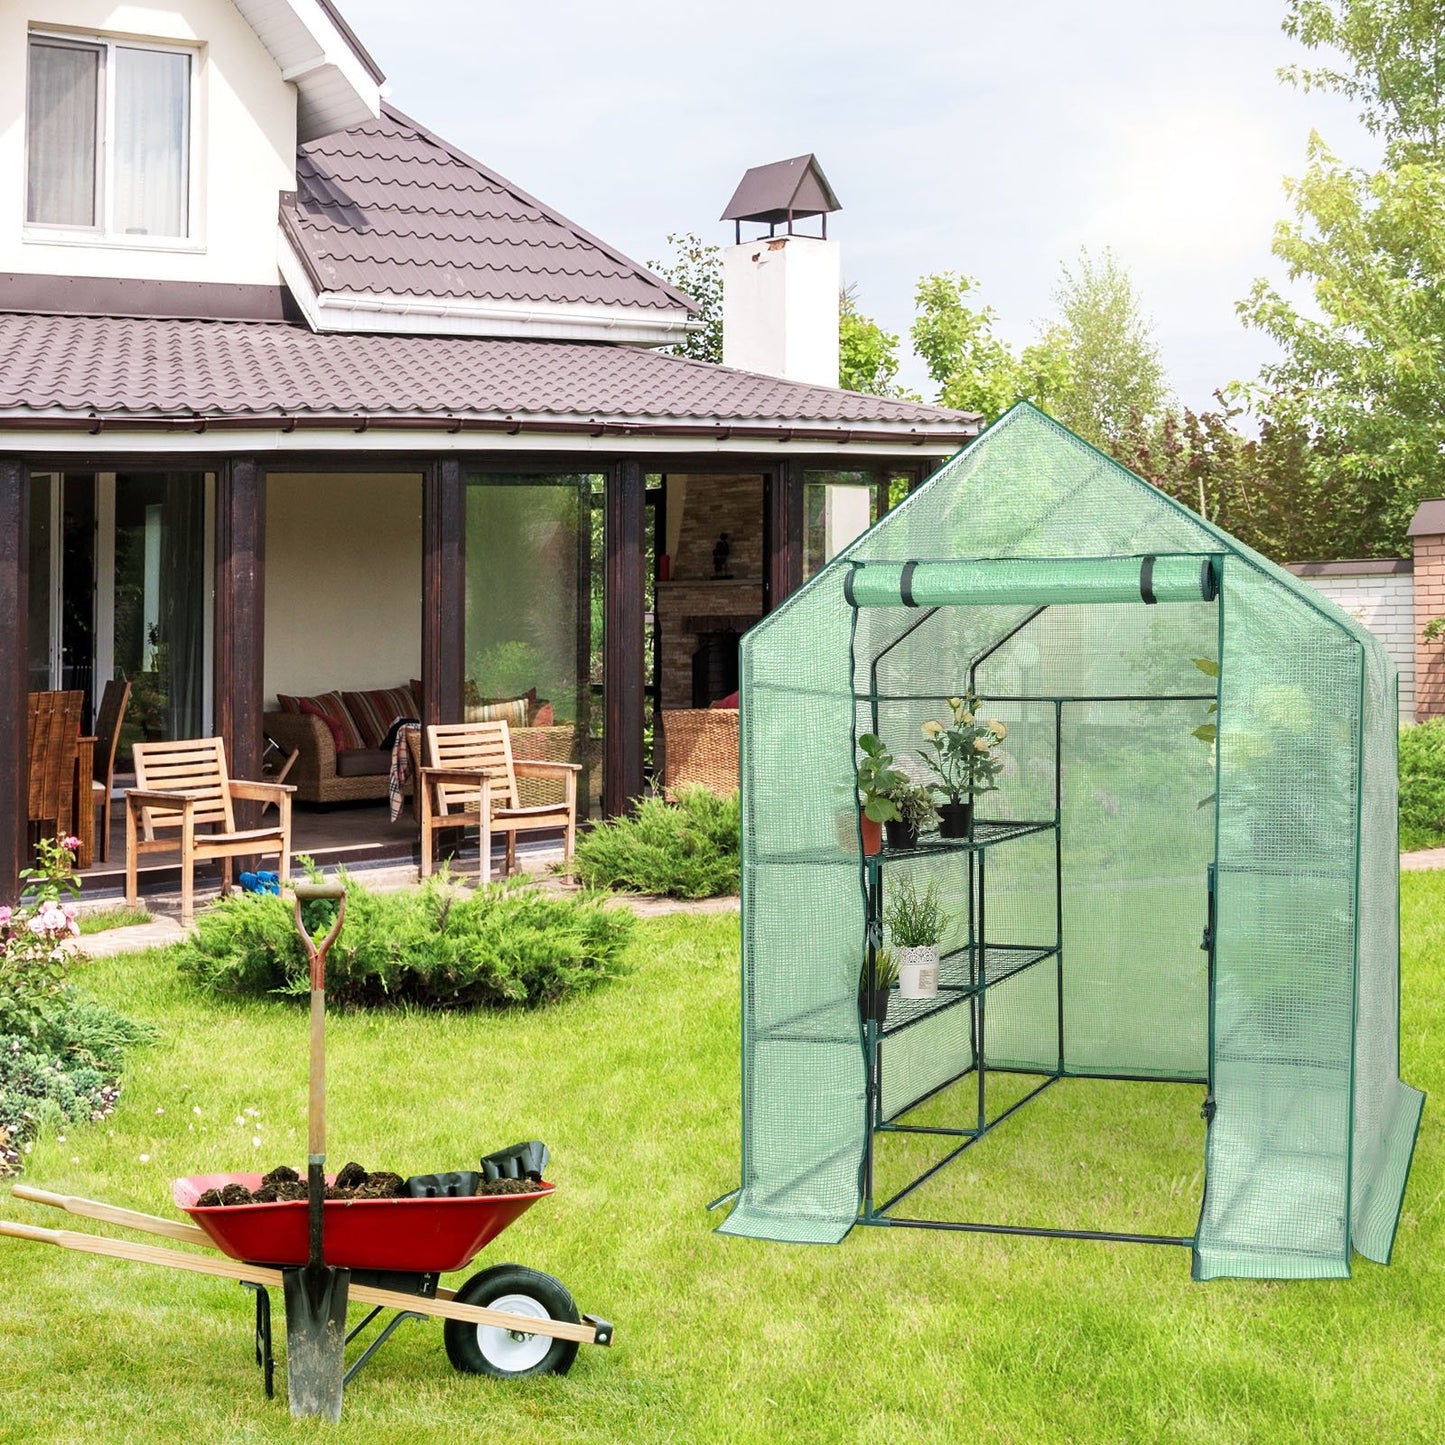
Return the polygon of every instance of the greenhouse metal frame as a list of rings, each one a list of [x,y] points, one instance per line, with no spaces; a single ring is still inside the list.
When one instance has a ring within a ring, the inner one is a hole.
[[[1170,1243],[1191,1248],[1195,1279],[1345,1277],[1354,1253],[1389,1262],[1424,1098],[1400,1080],[1396,677],[1381,644],[1322,597],[1024,403],[970,445],[749,633],[742,644],[741,722],[743,970],[741,1191],[721,1232],[795,1242],[838,1243],[856,1223]],[[1203,1194],[1193,1234],[1152,1234],[1028,1219],[988,1223],[954,1217],[928,1200],[950,1162],[1000,1126],[1026,1130],[1030,1100],[1075,1078],[1186,1084],[1180,1106],[1204,1116]],[[857,738],[875,732],[904,771],[924,782],[921,727],[967,689],[1007,730],[998,789],[978,795],[971,835],[864,855],[857,805]],[[902,879],[938,883],[950,912],[936,999],[891,998],[881,1024],[860,1008],[860,983],[870,982],[890,891]],[[877,1152],[897,1139],[941,1150],[884,1199],[875,1197]]]

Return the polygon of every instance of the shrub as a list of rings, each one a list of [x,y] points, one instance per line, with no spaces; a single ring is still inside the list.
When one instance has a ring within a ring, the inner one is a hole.
[[[740,807],[737,793],[721,799],[703,787],[682,790],[676,805],[654,798],[641,801],[634,815],[599,824],[578,840],[573,866],[576,876],[587,885],[682,898],[716,897],[738,893],[740,885]]]
[[[1445,844],[1445,719],[1425,722],[1401,729],[1399,743],[1400,823],[1402,848],[1419,848]]]
[[[98,1003],[72,994],[54,1007],[40,1031],[0,1035],[0,1175],[16,1170],[26,1143],[40,1127],[99,1120],[110,1114],[120,1093],[119,1077],[124,1053],[135,1044],[152,1041],[156,1034],[148,1026],[131,1021]]]
[[[379,895],[347,879],[346,922],[325,966],[328,1003],[360,1005],[402,1004],[439,1009],[537,1007],[592,988],[622,971],[621,959],[634,921],[626,912],[604,909],[601,899],[560,899],[526,886],[500,885],[461,897],[443,874],[412,890]],[[198,918],[194,939],[180,948],[180,970],[207,991],[245,995],[308,995],[310,977],[289,900],[270,895],[242,894],[221,901]],[[307,927],[329,925],[334,904],[310,904]]]

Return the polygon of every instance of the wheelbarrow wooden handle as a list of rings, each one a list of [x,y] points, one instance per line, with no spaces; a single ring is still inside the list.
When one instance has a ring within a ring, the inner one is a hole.
[[[39,1228],[0,1220],[0,1234],[84,1252],[274,1287],[283,1286],[283,1274],[279,1268],[243,1263],[226,1258],[210,1259],[153,1246],[69,1231]],[[351,1285],[348,1296],[356,1302],[515,1331],[590,1344],[611,1344],[613,1332],[589,1321],[577,1323],[519,1315],[490,1308],[413,1295],[372,1286]]]
[[[12,1195],[19,1199],[64,1210],[71,1214],[214,1249],[214,1243],[206,1233],[195,1225],[138,1212],[73,1195],[61,1195],[23,1184],[15,1184],[11,1190]]]

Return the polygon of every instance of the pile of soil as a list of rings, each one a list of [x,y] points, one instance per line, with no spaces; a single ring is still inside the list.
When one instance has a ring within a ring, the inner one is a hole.
[[[309,1197],[308,1184],[289,1166],[281,1165],[264,1175],[260,1186],[254,1191],[239,1183],[228,1184],[222,1189],[208,1189],[197,1198],[196,1208],[262,1203],[304,1201]],[[329,1200],[380,1199],[403,1197],[405,1182],[401,1176],[388,1172],[371,1173],[358,1163],[348,1162],[336,1176],[333,1184],[326,1187],[324,1197]],[[525,1194],[537,1191],[539,1184],[530,1178],[499,1178],[481,1181],[476,1192],[481,1195]]]
[[[305,1201],[309,1194],[307,1183],[289,1166],[281,1165],[264,1175],[260,1186],[254,1191],[239,1183],[228,1184],[221,1190],[211,1189],[200,1195],[196,1202],[196,1207],[280,1202]],[[405,1182],[401,1176],[387,1172],[370,1173],[357,1163],[349,1161],[336,1176],[333,1184],[326,1187],[324,1198],[329,1199],[382,1199],[400,1197]]]

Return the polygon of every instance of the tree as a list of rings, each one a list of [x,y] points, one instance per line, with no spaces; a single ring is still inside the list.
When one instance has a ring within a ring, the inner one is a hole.
[[[1050,398],[1052,415],[1079,434],[1101,446],[1118,438],[1136,415],[1148,421],[1163,413],[1169,392],[1151,322],[1145,316],[1128,273],[1107,247],[1097,261],[1082,247],[1075,268],[1061,265],[1061,280],[1054,296],[1060,319],[1046,330],[1040,342],[1057,360],[1058,372]]]
[[[704,329],[687,335],[683,341],[661,349],[666,353],[719,364],[722,360],[723,285],[721,247],[704,242],[696,233],[668,234],[667,242],[673,254],[669,262],[648,261],[646,266],[675,289],[690,297],[699,307],[698,319],[704,323]]]
[[[1305,287],[1313,303],[1307,312],[1262,278],[1238,308],[1246,324],[1262,330],[1280,344],[1282,359],[1263,368],[1263,382],[1271,392],[1307,397],[1304,418],[1332,472],[1341,512],[1372,517],[1378,525],[1367,551],[1406,549],[1408,523],[1420,499],[1445,487],[1445,113],[1445,0],[1290,0],[1284,29],[1312,49],[1328,47],[1337,53],[1338,66],[1284,71],[1284,78],[1309,88],[1331,88],[1358,102],[1363,124],[1384,142],[1384,163],[1374,172],[1343,166],[1317,134],[1311,136],[1304,176],[1286,183],[1294,218],[1277,225],[1272,248],[1290,282]]]
[[[1342,512],[1303,415],[1300,398],[1278,395],[1268,399],[1256,438],[1245,435],[1237,424],[1245,409],[1217,391],[1218,411],[1169,410],[1150,422],[1136,414],[1109,449],[1120,462],[1249,546],[1279,562],[1365,555],[1379,519],[1367,513]]]
[[[857,305],[856,285],[850,284],[839,290],[839,385],[842,389],[881,396],[917,399],[901,389],[894,380],[900,365],[898,354],[899,337],[882,329],[873,319],[862,314]]]
[[[1135,414],[1148,419],[1163,410],[1167,396],[1162,363],[1126,271],[1107,250],[1097,263],[1083,250],[1075,271],[1065,265],[1055,297],[1060,316],[1042,327],[1037,339],[1017,353],[994,333],[998,318],[993,307],[970,305],[977,282],[952,271],[921,278],[915,294],[917,315],[910,335],[939,390],[938,400],[945,405],[982,413],[991,421],[1019,399],[1030,400],[1094,443],[1104,445],[1121,434]]]
[[[968,302],[978,283],[962,273],[945,272],[920,278],[915,291],[916,316],[910,332],[912,343],[938,388],[938,403],[960,410],[980,413],[991,421],[1029,392],[1021,364],[1007,343],[994,334],[998,313],[990,306],[976,308]]]

